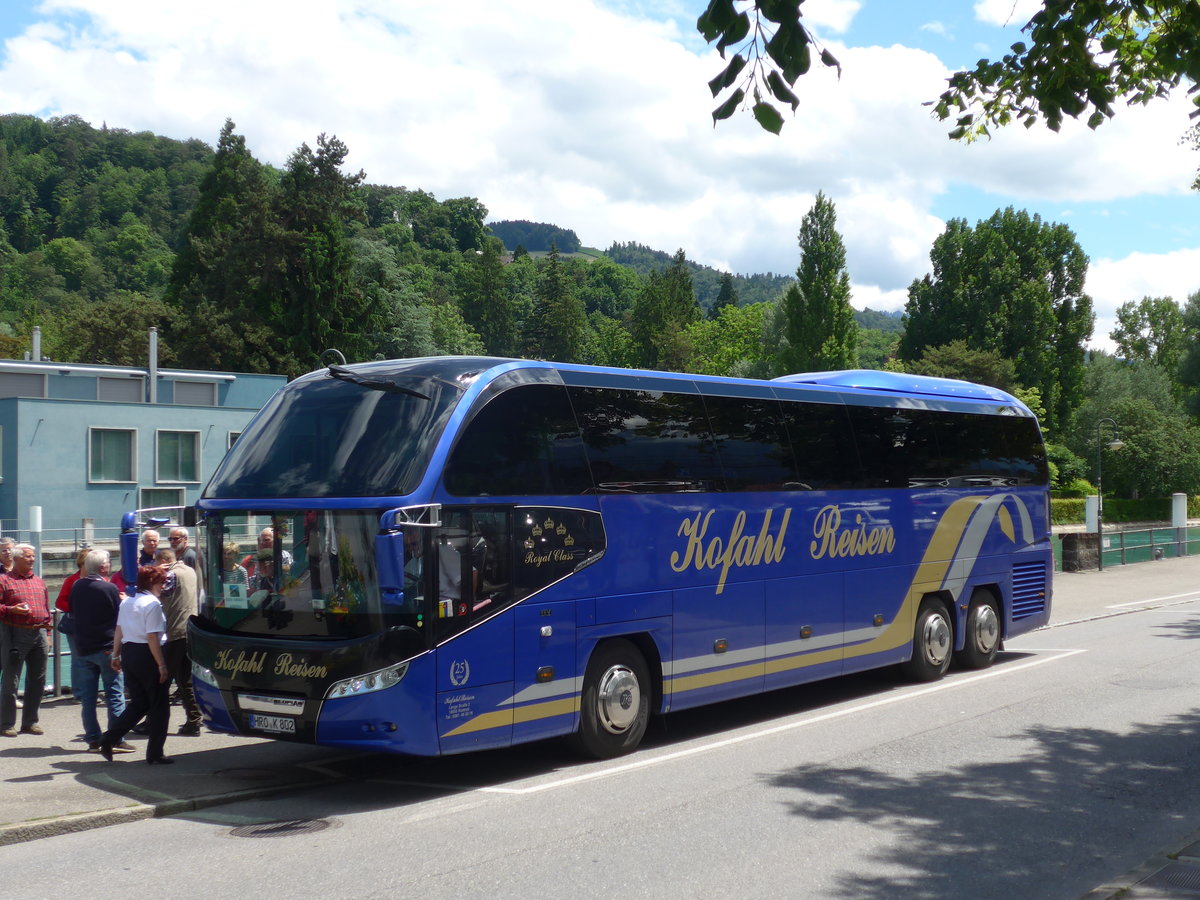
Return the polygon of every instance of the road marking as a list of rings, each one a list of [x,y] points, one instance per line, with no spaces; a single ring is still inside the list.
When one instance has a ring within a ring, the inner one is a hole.
[[[1200,592],[1191,592],[1146,599],[1119,604],[1113,604],[1105,607],[1111,609],[1121,609],[1131,607],[1143,607],[1148,604],[1159,603],[1175,600],[1179,602],[1173,603],[1167,605],[1180,605],[1200,599]],[[1181,600],[1178,598],[1187,598]]]
[[[786,732],[792,731],[896,703],[922,697],[942,691],[968,686],[984,680],[1016,673],[1045,663],[1058,661],[1087,651],[1083,649],[1072,649],[1049,651],[1038,649],[1039,653],[1050,652],[1058,655],[1041,657],[1026,662],[995,668],[969,676],[952,678],[927,687],[911,690],[797,721],[771,727],[702,745],[655,756],[641,755],[636,759],[610,768],[567,777],[523,788],[493,786],[462,789],[469,791],[515,795],[529,795],[637,770]]]

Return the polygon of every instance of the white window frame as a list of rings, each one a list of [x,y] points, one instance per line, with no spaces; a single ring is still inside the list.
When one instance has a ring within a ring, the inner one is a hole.
[[[233,445],[243,432],[241,431],[229,431],[227,437],[227,451],[232,448]]]
[[[155,484],[200,484],[203,469],[201,454],[202,454],[201,431],[190,429],[156,429],[155,436]],[[190,434],[194,436],[195,446],[195,464],[196,470],[194,479],[183,479],[165,478],[160,470],[161,462],[161,442],[163,434]]]
[[[88,433],[87,484],[123,484],[138,483],[138,432],[136,428],[123,428],[104,426],[89,426]],[[95,432],[117,432],[131,435],[131,442],[130,479],[93,479],[93,436]]]

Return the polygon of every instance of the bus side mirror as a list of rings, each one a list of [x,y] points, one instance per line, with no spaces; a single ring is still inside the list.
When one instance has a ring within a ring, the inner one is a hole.
[[[375,553],[381,600],[384,606],[399,606],[405,603],[404,584],[404,544],[403,533],[398,530],[377,534],[375,538]]]
[[[192,506],[183,507],[182,514],[182,524],[187,527],[194,527],[199,524],[199,519],[196,508]]]

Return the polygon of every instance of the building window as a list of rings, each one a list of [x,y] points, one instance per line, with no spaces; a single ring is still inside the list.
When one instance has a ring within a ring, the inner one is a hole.
[[[232,448],[237,439],[240,437],[241,432],[230,431],[228,434],[227,450]]]
[[[35,373],[5,372],[0,374],[0,397],[23,397],[46,398],[46,375]]]
[[[174,405],[216,406],[216,384],[211,382],[174,381]]]
[[[136,482],[136,430],[126,429],[90,428],[89,433],[89,481],[93,483],[114,482]]]
[[[97,400],[113,402],[144,402],[144,386],[143,379],[130,377],[125,378],[103,377],[97,377]]]
[[[157,461],[156,482],[199,482],[200,431],[157,431]]]
[[[184,490],[180,488],[144,488],[139,491],[139,510],[161,510],[167,513],[173,522],[182,522],[182,509],[184,505]]]

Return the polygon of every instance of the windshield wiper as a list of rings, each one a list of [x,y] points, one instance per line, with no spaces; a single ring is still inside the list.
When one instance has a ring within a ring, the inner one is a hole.
[[[393,382],[362,376],[338,365],[328,365],[328,372],[332,377],[371,389],[393,393],[404,394],[426,400],[431,400],[429,396],[420,392],[397,384]]]

